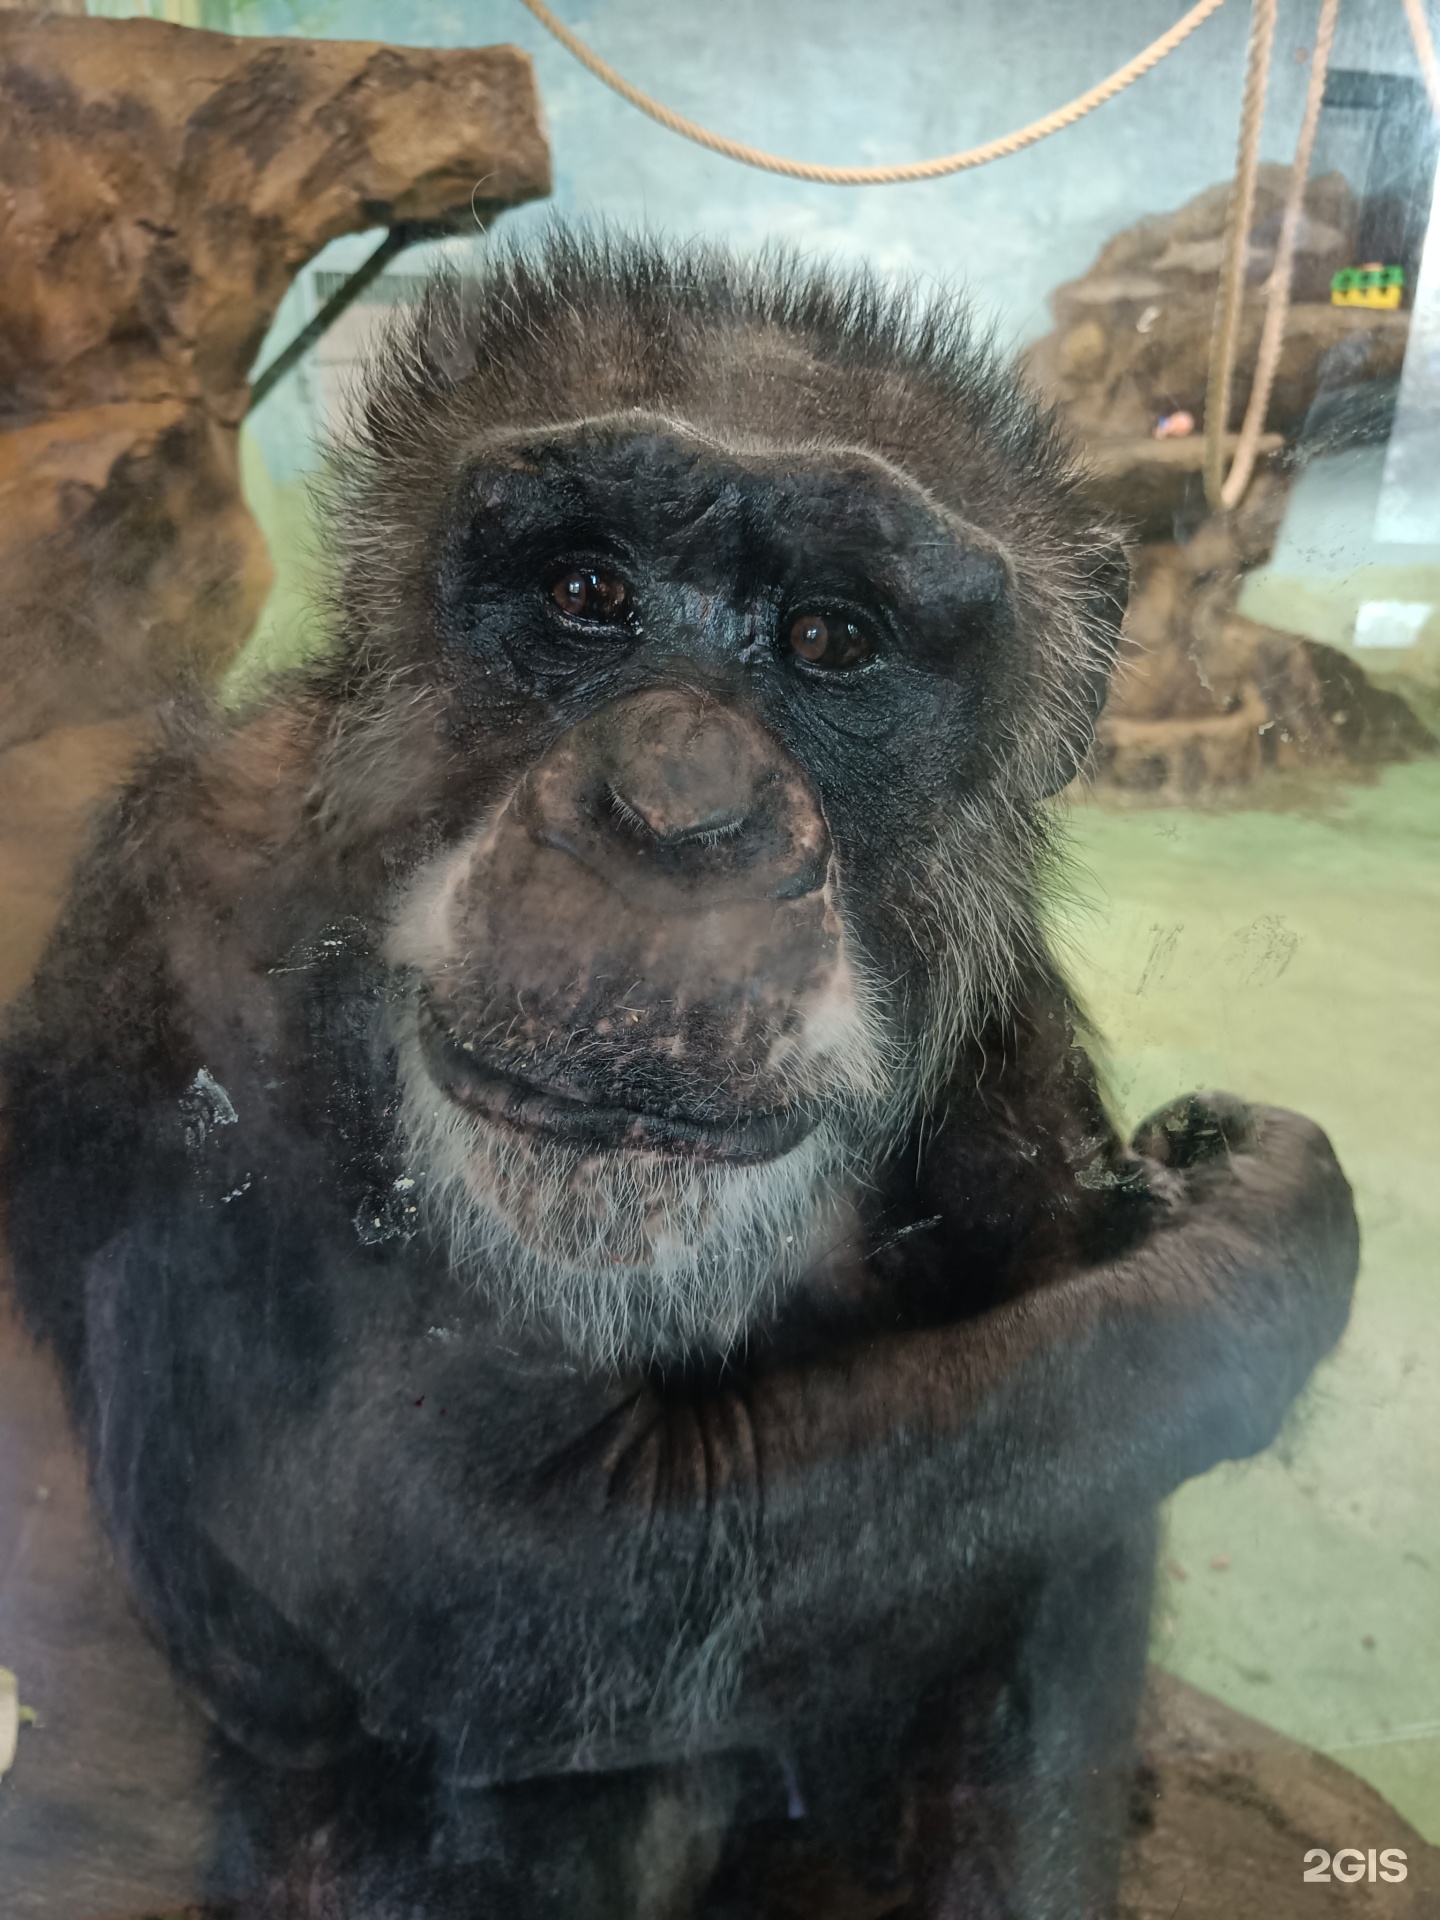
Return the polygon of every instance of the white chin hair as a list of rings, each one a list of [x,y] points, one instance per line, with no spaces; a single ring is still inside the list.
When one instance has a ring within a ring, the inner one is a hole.
[[[435,1084],[413,1046],[401,1046],[401,1126],[410,1172],[416,1176],[429,1226],[447,1246],[452,1264],[511,1317],[545,1324],[579,1359],[610,1368],[642,1360],[724,1355],[735,1348],[814,1261],[833,1227],[845,1158],[835,1131],[824,1123],[792,1150],[763,1164],[710,1163],[655,1153],[587,1150],[485,1121],[454,1104]]]

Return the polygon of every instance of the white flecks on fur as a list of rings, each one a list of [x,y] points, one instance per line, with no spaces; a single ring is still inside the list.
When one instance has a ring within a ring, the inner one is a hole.
[[[228,1094],[207,1068],[201,1066],[180,1100],[186,1144],[193,1150],[198,1150],[217,1127],[237,1124],[238,1114]]]

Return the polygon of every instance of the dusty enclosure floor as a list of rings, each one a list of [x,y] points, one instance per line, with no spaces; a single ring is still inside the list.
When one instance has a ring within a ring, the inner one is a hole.
[[[1440,1832],[1440,1462],[1434,1410],[1440,1334],[1433,1293],[1440,1155],[1440,998],[1440,766],[1394,768],[1375,786],[1327,791],[1312,811],[1118,812],[1082,807],[1072,819],[1085,906],[1065,916],[1073,967],[1110,1047],[1110,1078],[1118,1105],[1135,1117],[1185,1086],[1215,1084],[1305,1108],[1329,1127],[1357,1189],[1367,1247],[1353,1328],[1277,1450],[1192,1484],[1173,1502],[1155,1654],[1162,1665],[1226,1703],[1158,1679],[1148,1741],[1157,1775],[1127,1865],[1125,1920],[1284,1920],[1289,1913],[1423,1915],[1440,1909],[1435,1857],[1360,1780],[1267,1729],[1334,1751],[1431,1837]],[[203,1728],[137,1627],[93,1522],[48,1367],[6,1321],[0,1336],[0,1655],[45,1723],[22,1733],[18,1764],[0,1787],[0,1912],[26,1920],[98,1920],[173,1910],[195,1896],[214,1818],[204,1785]],[[0,761],[0,993],[9,998],[34,963],[92,799],[117,777],[138,744],[123,728],[57,734]],[[1405,1886],[1301,1885],[1304,1848],[1405,1846],[1413,1864]]]

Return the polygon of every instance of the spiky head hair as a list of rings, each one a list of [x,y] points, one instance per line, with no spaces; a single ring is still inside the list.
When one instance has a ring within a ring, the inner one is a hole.
[[[342,631],[369,660],[397,666],[413,628],[413,580],[445,511],[445,495],[498,437],[625,415],[675,420],[723,447],[815,451],[860,449],[898,469],[1002,551],[1010,571],[1014,639],[1003,706],[987,756],[998,791],[1023,808],[1065,783],[1086,751],[1108,677],[1128,576],[1118,537],[1086,504],[1073,454],[1057,424],[980,333],[963,298],[887,286],[866,270],[818,268],[779,248],[746,260],[712,244],[673,248],[654,241],[580,236],[558,228],[537,245],[497,249],[473,277],[440,276],[387,334],[363,377],[354,444],[340,460],[332,502],[343,591]]]

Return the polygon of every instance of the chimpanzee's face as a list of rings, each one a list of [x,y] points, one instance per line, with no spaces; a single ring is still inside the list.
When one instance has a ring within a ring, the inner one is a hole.
[[[954,1026],[966,1008],[906,992],[904,939],[889,920],[907,901],[944,912],[943,825],[984,757],[983,718],[1009,621],[1008,566],[996,547],[879,459],[857,451],[720,450],[672,425],[602,422],[494,448],[464,477],[438,560],[434,641],[455,753],[504,752],[509,791],[416,877],[390,934],[390,958],[412,981],[401,1045],[409,1148],[464,1265],[514,1274],[522,1302],[559,1311],[579,1345],[602,1352],[732,1342],[775,1290],[813,1259],[846,1186],[924,1092],[915,1017]]]

